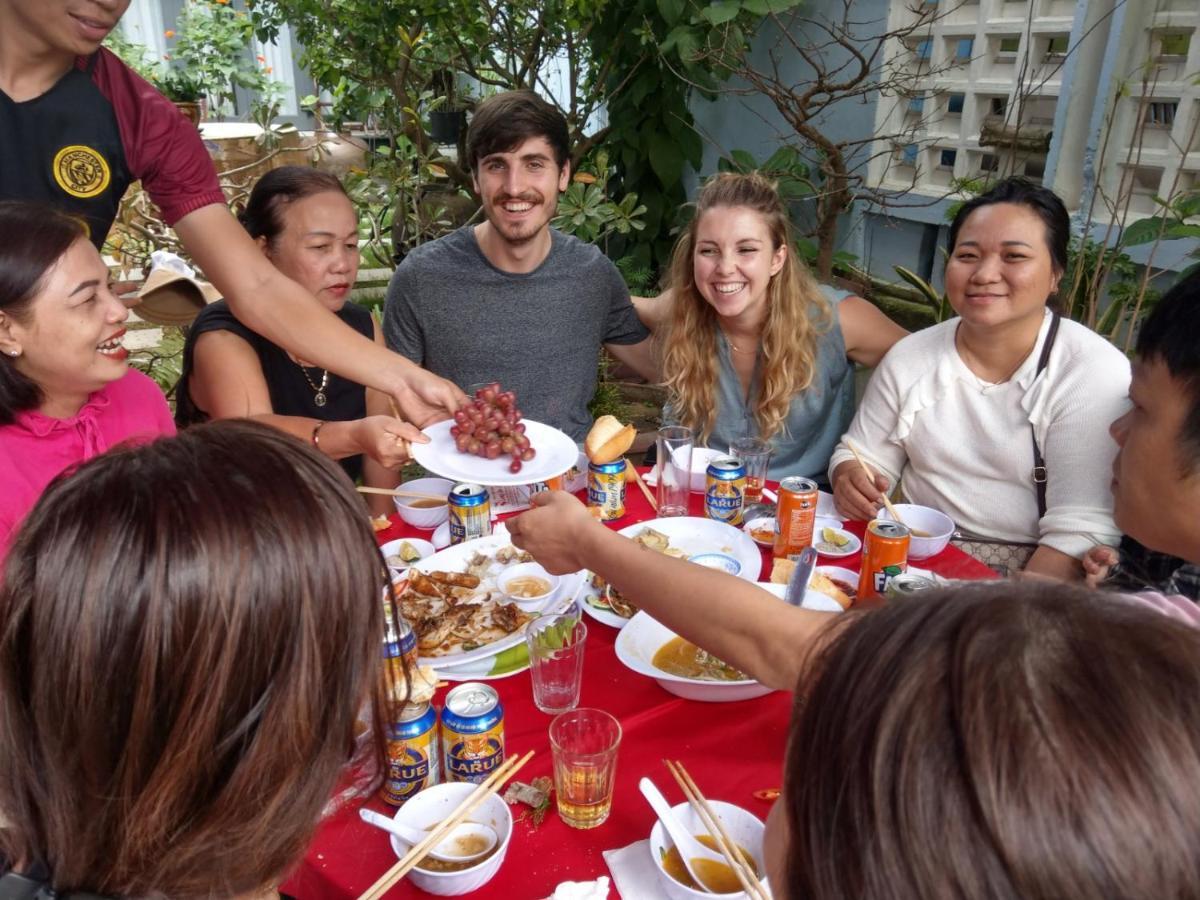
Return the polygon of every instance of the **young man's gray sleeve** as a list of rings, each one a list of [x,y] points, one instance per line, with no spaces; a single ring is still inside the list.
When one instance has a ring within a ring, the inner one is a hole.
[[[616,266],[609,262],[606,268],[609,281],[609,300],[605,324],[603,343],[608,343],[625,345],[639,343],[650,336],[650,332],[640,321],[630,299],[629,291]]]
[[[423,364],[425,359],[425,341],[418,314],[414,304],[416,293],[412,268],[405,260],[391,278],[386,296],[383,319],[383,330],[386,344],[392,350],[419,364]]]

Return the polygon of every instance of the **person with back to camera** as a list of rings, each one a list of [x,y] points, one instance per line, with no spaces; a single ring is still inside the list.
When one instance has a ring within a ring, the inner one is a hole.
[[[495,381],[515,393],[524,417],[556,427],[581,443],[593,421],[586,407],[594,394],[601,346],[645,375],[653,375],[648,332],[638,320],[620,273],[598,248],[550,227],[559,195],[571,179],[568,126],[562,113],[530,91],[511,91],[488,97],[475,111],[467,132],[467,162],[487,221],[466,226],[411,251],[396,270],[388,289],[383,326],[389,347],[462,387]]]
[[[963,205],[950,226],[944,288],[958,317],[909,336],[895,345],[875,372],[851,426],[829,463],[837,506],[846,516],[873,519],[882,497],[900,483],[907,501],[939,509],[951,517],[965,536],[964,548],[1002,573],[1021,571],[1064,579],[1082,579],[1080,559],[1090,547],[1116,541],[1107,476],[1114,450],[1103,431],[1128,406],[1129,362],[1118,350],[1091,330],[1048,309],[1066,267],[1070,220],[1062,203],[1053,191],[1012,177]],[[847,447],[853,441],[877,473],[872,484]]]
[[[152,445],[111,451],[50,484],[15,540],[0,589],[0,805],[0,897],[74,897],[267,898],[301,858],[348,762],[386,768],[383,723],[393,721],[408,685],[380,681],[387,570],[358,497],[335,465],[277,430],[249,421],[204,424]],[[375,738],[358,744],[356,718],[365,707]]]
[[[138,179],[188,253],[247,326],[307,360],[395,396],[407,418],[422,426],[455,410],[465,398],[455,386],[415,366],[336,321],[314,298],[268,263],[229,213],[214,167],[195,126],[168,100],[101,44],[129,7],[130,0],[0,0],[0,198],[44,202],[79,218],[97,250],[104,243],[127,187]]]
[[[152,380],[127,365],[128,352],[122,343],[128,311],[112,291],[107,268],[77,220],[41,204],[0,200],[0,564],[15,528],[53,477],[70,466],[98,455],[121,442],[174,434],[175,428],[163,393]]]
[[[723,173],[710,178],[698,195],[694,218],[675,246],[667,289],[660,297],[635,300],[639,315],[660,341],[664,380],[671,394],[664,421],[692,427],[698,441],[725,452],[739,438],[754,437],[771,443],[773,450],[768,477],[778,479],[788,475],[808,476],[828,488],[826,470],[831,453],[854,413],[855,363],[872,368],[905,332],[871,304],[845,291],[819,286],[796,254],[788,213],[773,184],[760,174]]]
[[[352,481],[362,475],[367,486],[393,489],[400,481],[395,469],[409,459],[408,441],[420,439],[416,428],[390,416],[388,397],[298,358],[243,324],[222,300],[206,306],[189,329],[177,397],[176,422],[181,426],[209,419],[252,416],[312,444],[324,454],[338,460]],[[315,296],[343,322],[381,345],[383,339],[368,310],[348,300],[359,265],[356,213],[340,182],[332,175],[306,167],[288,166],[269,171],[256,184],[239,219],[266,257],[285,274]],[[373,495],[368,502],[374,512],[387,514],[392,509],[390,498]]]

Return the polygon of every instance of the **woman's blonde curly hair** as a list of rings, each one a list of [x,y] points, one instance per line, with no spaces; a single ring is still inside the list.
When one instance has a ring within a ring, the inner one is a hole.
[[[759,173],[721,173],[708,180],[697,198],[695,216],[673,251],[668,287],[673,290],[673,303],[667,327],[661,331],[664,380],[682,423],[694,429],[700,445],[706,442],[714,426],[716,401],[718,315],[697,290],[692,273],[697,230],[703,215],[715,208],[747,208],[761,214],[775,248],[786,247],[784,264],[767,286],[767,315],[760,341],[761,357],[758,397],[752,399],[761,439],[768,440],[782,428],[793,396],[811,386],[815,372],[819,336],[831,327],[832,309],[809,270],[796,256],[790,220],[773,182]]]

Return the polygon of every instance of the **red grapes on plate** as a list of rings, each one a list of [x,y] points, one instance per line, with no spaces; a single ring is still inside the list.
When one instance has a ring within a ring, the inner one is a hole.
[[[450,431],[459,452],[493,460],[503,457],[510,457],[509,471],[515,474],[521,471],[523,464],[535,458],[536,452],[525,433],[526,428],[513,391],[503,391],[497,381],[476,390],[473,400],[456,412]]]

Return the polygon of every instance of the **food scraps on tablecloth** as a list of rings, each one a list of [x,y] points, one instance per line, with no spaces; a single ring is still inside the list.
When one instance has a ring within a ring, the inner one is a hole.
[[[551,805],[551,796],[553,792],[553,780],[547,776],[542,776],[534,779],[531,783],[511,782],[502,798],[510,805],[522,804],[531,808],[528,813],[532,822],[536,826],[541,824]]]
[[[503,455],[511,456],[509,471],[515,474],[521,471],[523,464],[535,458],[536,452],[525,433],[526,429],[514,392],[502,390],[499,382],[492,382],[476,391],[473,400],[454,414],[454,423],[449,430],[459,452],[493,460]]]
[[[371,522],[373,529],[376,533],[387,530],[391,525],[390,519],[385,515],[381,515],[371,517]]]

